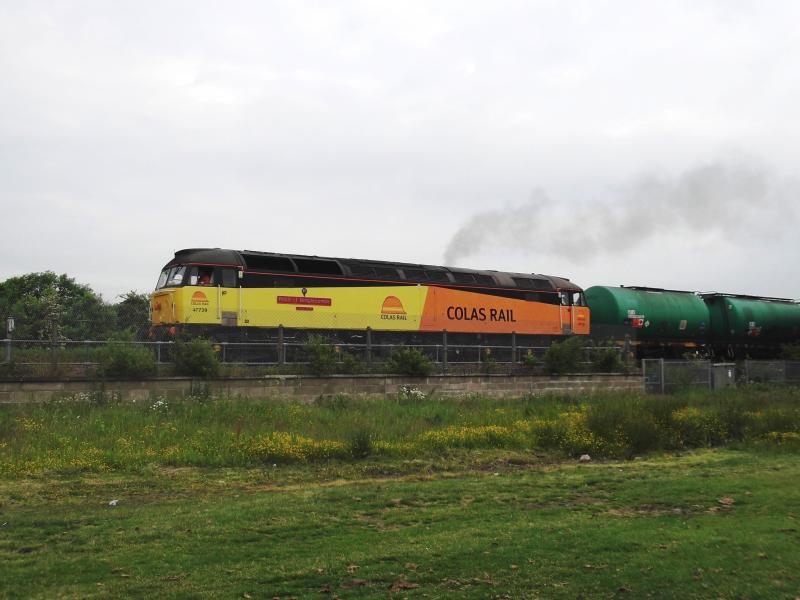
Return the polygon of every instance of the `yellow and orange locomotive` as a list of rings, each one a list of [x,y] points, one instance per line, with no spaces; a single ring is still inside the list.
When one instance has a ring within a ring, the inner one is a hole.
[[[218,338],[259,337],[255,334],[279,327],[306,330],[323,330],[340,333],[367,330],[406,335],[400,339],[419,339],[422,334],[447,331],[454,334],[544,336],[543,343],[572,334],[588,334],[590,317],[582,289],[564,278],[541,275],[463,269],[438,266],[221,249],[188,249],[178,251],[163,269],[151,301],[153,333],[174,333],[180,329]]]

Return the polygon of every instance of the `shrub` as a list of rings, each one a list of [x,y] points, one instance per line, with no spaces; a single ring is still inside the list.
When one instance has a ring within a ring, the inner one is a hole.
[[[195,338],[188,341],[176,341],[173,351],[173,360],[176,374],[211,378],[219,375],[220,365],[217,356],[210,342],[201,338]]]
[[[348,374],[362,374],[365,370],[364,366],[362,363],[357,357],[347,352],[343,352],[341,359],[341,372]]]
[[[317,376],[326,376],[332,374],[335,370],[337,359],[337,354],[334,347],[330,344],[327,338],[318,334],[311,334],[308,339],[305,346],[306,353],[308,360],[308,368],[311,373]]]
[[[578,336],[574,336],[562,342],[554,342],[547,350],[544,357],[545,365],[550,373],[561,374],[569,373],[578,371],[583,356],[584,342],[583,338]]]
[[[432,364],[429,358],[422,352],[415,348],[403,347],[395,350],[387,363],[387,367],[390,372],[404,375],[420,377],[428,376],[432,371]]]
[[[591,356],[591,361],[592,371],[602,373],[612,373],[623,372],[625,368],[618,349],[614,347],[599,347],[594,349]]]
[[[142,378],[152,376],[156,371],[156,362],[152,350],[142,345],[135,344],[126,336],[119,336],[118,339],[109,342],[99,351],[98,360],[99,358],[98,374],[104,377],[119,377]]]

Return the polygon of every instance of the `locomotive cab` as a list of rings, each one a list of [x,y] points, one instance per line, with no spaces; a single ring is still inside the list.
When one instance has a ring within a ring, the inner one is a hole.
[[[240,308],[240,279],[242,275],[242,265],[230,251],[198,249],[181,251],[162,270],[151,298],[151,322],[154,327],[182,325],[237,325]]]

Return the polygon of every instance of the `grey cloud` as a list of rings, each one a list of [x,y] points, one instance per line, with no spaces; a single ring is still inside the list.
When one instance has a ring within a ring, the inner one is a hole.
[[[466,258],[493,247],[564,258],[578,262],[642,248],[659,236],[719,235],[722,243],[733,244],[756,237],[776,238],[797,226],[797,216],[786,199],[790,193],[800,194],[800,188],[788,182],[775,180],[764,167],[742,163],[716,162],[688,170],[676,177],[647,175],[637,178],[615,194],[575,207],[554,201],[543,192],[536,192],[530,200],[522,205],[480,212],[472,216],[453,235],[444,252],[444,261],[448,264],[459,264]]]

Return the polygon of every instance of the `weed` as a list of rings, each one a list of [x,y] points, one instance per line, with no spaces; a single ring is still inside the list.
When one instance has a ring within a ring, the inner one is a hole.
[[[523,365],[527,368],[531,370],[538,366],[541,362],[531,349],[528,349],[526,353],[522,358]]]
[[[398,402],[402,404],[410,404],[424,402],[427,398],[426,394],[420,389],[410,386],[400,386],[398,393]]]
[[[373,452],[373,435],[367,429],[359,429],[350,437],[349,444],[350,452],[351,456],[358,459],[367,457]]]

